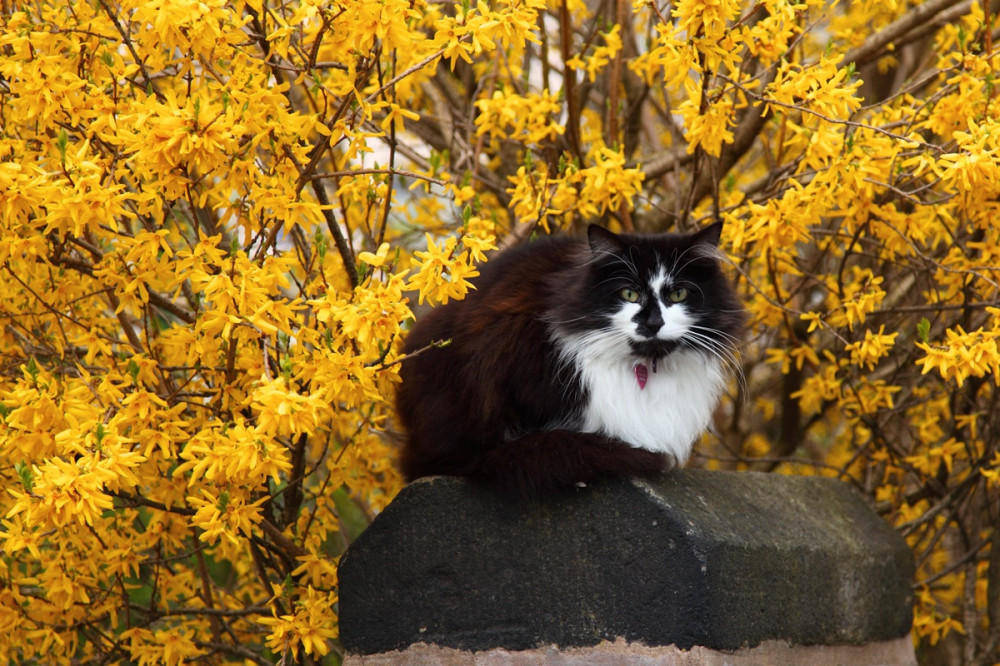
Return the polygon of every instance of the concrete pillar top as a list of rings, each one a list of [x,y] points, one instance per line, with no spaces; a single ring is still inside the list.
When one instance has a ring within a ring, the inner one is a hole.
[[[348,654],[371,655],[423,644],[468,651],[528,650],[552,645],[567,649],[618,643],[734,651],[775,641],[794,646],[855,646],[904,638],[911,628],[913,558],[904,541],[848,485],[832,479],[768,474],[677,470],[658,482],[608,481],[563,496],[536,501],[518,501],[453,478],[433,478],[409,485],[353,544],[340,563],[340,634]]]

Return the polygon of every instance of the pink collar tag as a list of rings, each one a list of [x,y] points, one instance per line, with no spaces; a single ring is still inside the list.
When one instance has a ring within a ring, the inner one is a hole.
[[[645,364],[639,363],[634,366],[634,373],[640,390],[644,389],[648,378],[648,370]]]

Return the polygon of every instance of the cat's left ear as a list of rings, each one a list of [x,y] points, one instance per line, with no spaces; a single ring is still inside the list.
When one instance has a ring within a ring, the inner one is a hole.
[[[608,230],[596,224],[591,224],[588,228],[588,239],[591,250],[595,254],[599,253],[614,254],[620,253],[624,246],[619,236]]]
[[[692,239],[694,243],[698,243],[710,245],[713,247],[718,247],[720,241],[723,224],[720,220],[694,233]]]

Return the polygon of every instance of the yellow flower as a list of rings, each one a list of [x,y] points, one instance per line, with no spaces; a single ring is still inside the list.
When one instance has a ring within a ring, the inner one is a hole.
[[[916,364],[922,366],[922,375],[936,369],[944,379],[954,381],[961,387],[970,376],[983,377],[991,373],[995,384],[1000,385],[1000,350],[997,343],[1000,332],[979,330],[966,333],[960,325],[945,331],[947,339],[944,345],[934,345],[919,341],[916,346],[925,352],[925,357],[917,359]]]
[[[996,488],[1000,487],[1000,452],[998,452],[988,464],[988,466],[982,469],[981,472],[982,476],[987,480],[989,486]]]
[[[740,8],[739,3],[732,0],[679,0],[671,14],[678,19],[678,28],[692,37],[702,36],[709,40],[717,40],[721,39],[729,23],[739,15]]]
[[[337,582],[337,569],[335,561],[323,556],[310,553],[296,558],[301,564],[291,572],[293,576],[305,575],[313,587],[321,587],[326,588],[331,587]]]
[[[864,340],[846,345],[845,350],[851,354],[851,362],[856,365],[866,367],[870,370],[874,369],[880,359],[888,355],[893,346],[898,333],[884,334],[884,325],[879,327],[878,333],[874,333],[870,330],[866,330]]]
[[[194,631],[174,627],[154,630],[143,628],[131,628],[122,633],[122,637],[128,641],[132,655],[141,666],[153,666],[157,664],[164,664],[168,666],[179,666],[196,659],[207,652],[203,649],[196,646]]]
[[[304,395],[290,388],[282,376],[269,381],[263,380],[251,393],[252,406],[257,414],[257,428],[263,433],[270,435],[285,435],[316,432],[322,423],[330,417],[330,405],[313,393]]]
[[[806,66],[789,61],[784,61],[779,65],[775,80],[766,88],[769,98],[791,107],[800,107],[813,111],[827,117],[844,118],[860,107],[861,100],[855,95],[861,84],[860,80],[848,81],[848,68],[839,67],[839,61],[842,56],[820,58],[814,65]]]
[[[248,538],[252,535],[253,529],[262,519],[261,506],[268,498],[250,502],[235,488],[233,494],[226,490],[215,494],[205,489],[200,490],[204,499],[194,496],[187,497],[188,503],[197,510],[190,523],[201,530],[199,540],[211,544],[216,543],[221,535],[234,545],[239,545],[238,535]]]
[[[475,104],[478,111],[475,121],[477,135],[489,134],[494,141],[502,138],[522,141],[526,144],[538,144],[544,141],[550,141],[565,132],[564,127],[555,121],[562,109],[556,97],[546,89],[540,94],[530,93],[520,94],[507,90],[496,90],[490,98],[477,100]]]
[[[581,69],[586,70],[589,81],[594,82],[599,72],[611,62],[622,49],[622,42],[620,34],[620,25],[614,24],[608,32],[602,34],[605,45],[594,48],[592,52],[585,60],[578,55],[574,56],[566,62],[566,66],[576,70]]]
[[[474,286],[467,280],[480,275],[472,263],[469,252],[462,252],[455,256],[458,239],[451,237],[446,238],[444,244],[439,246],[428,233],[426,234],[427,250],[414,252],[417,273],[411,277],[405,288],[418,290],[418,302],[423,303],[425,299],[430,302],[445,304],[451,299],[462,299]]]
[[[633,200],[642,188],[642,173],[639,167],[626,167],[624,155],[622,151],[600,146],[593,153],[594,165],[580,170],[572,175],[572,180],[581,186],[579,198],[595,208],[597,212],[603,213],[610,209],[615,210],[624,205],[631,208]]]
[[[13,490],[9,491],[16,501],[6,514],[7,519],[24,512],[26,521],[32,524],[62,527],[75,523],[95,526],[104,511],[113,507],[112,499],[105,491],[105,484],[114,477],[110,470],[95,467],[90,459],[82,458],[74,462],[57,458],[52,458],[40,465],[32,467],[33,486],[30,493]]]
[[[286,449],[269,436],[263,434],[240,419],[234,424],[223,427],[217,423],[203,429],[190,438],[180,455],[181,459],[185,461],[173,470],[173,477],[179,477],[190,473],[188,483],[193,485],[203,479],[215,484],[228,482],[253,488],[265,486],[269,478],[276,484],[281,483],[281,474],[291,469]]]
[[[389,111],[380,123],[380,127],[384,130],[388,130],[391,127],[398,131],[404,130],[404,119],[416,121],[420,119],[420,115],[412,111],[403,108],[397,104],[391,103],[389,106]]]
[[[497,249],[496,242],[496,236],[492,233],[489,225],[482,218],[472,215],[466,224],[461,240],[462,246],[468,250],[471,260],[478,264],[487,260],[486,253]]]
[[[297,658],[300,645],[307,655],[324,656],[330,651],[329,641],[337,637],[336,625],[330,609],[336,602],[336,596],[332,594],[324,594],[307,585],[305,598],[297,602],[294,613],[268,618],[262,618],[258,621],[272,629],[266,641],[268,646],[277,653],[282,654],[289,650]]]
[[[370,266],[380,268],[386,263],[390,249],[390,243],[382,243],[375,254],[366,251],[358,253],[358,259]]]
[[[721,154],[723,144],[733,143],[734,136],[730,128],[733,124],[733,101],[728,97],[723,97],[718,100],[709,104],[703,112],[700,108],[700,100],[689,99],[682,103],[678,110],[683,116],[685,120],[686,131],[685,136],[688,142],[687,153],[692,153],[700,146],[707,154],[717,157]]]

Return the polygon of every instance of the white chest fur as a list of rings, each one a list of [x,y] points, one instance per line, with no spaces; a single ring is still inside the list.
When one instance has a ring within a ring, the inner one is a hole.
[[[583,414],[582,430],[610,435],[643,449],[672,454],[681,465],[687,460],[695,441],[708,425],[725,385],[725,376],[721,361],[713,355],[694,350],[678,350],[658,362],[655,373],[647,362],[648,374],[645,386],[641,388],[635,374],[635,363],[630,357],[610,350],[606,340],[575,338],[563,338],[565,358],[578,368],[589,398]]]

